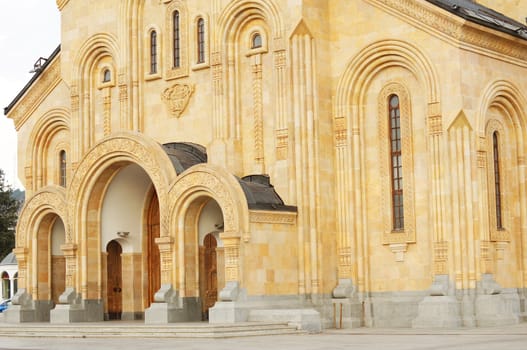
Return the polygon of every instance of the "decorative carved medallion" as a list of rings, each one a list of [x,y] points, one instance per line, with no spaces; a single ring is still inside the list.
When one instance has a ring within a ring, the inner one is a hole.
[[[166,89],[165,90],[162,95],[162,99],[166,104],[173,116],[179,118],[186,108],[190,99],[190,98],[194,91],[194,86],[187,84],[176,84],[171,87]]]

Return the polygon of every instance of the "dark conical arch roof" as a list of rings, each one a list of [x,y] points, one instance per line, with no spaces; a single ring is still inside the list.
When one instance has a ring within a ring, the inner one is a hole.
[[[245,195],[249,209],[254,210],[298,211],[296,207],[285,205],[283,201],[276,191],[271,183],[268,175],[251,175],[241,178],[236,177]],[[167,154],[178,175],[193,166],[198,164],[207,162],[207,157],[206,148],[197,144],[186,142],[163,143],[162,147]]]

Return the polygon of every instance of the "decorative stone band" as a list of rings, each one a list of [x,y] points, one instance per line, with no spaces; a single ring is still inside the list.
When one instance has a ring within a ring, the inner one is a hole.
[[[232,237],[234,236],[227,233],[221,233],[220,237],[224,243],[225,261],[225,276],[226,282],[234,282],[239,281],[239,255],[240,237]]]
[[[61,249],[64,255],[66,263],[66,279],[65,284],[66,288],[75,288],[75,276],[77,268],[76,255],[77,245],[72,243],[68,243],[61,245]]]
[[[249,212],[250,218],[250,222],[255,223],[263,223],[278,224],[293,225],[296,223],[297,213],[295,212],[279,212],[256,210],[252,210]]]
[[[21,289],[27,288],[27,282],[26,278],[27,274],[27,268],[28,248],[18,247],[13,250],[16,256],[18,265],[18,288]]]
[[[171,280],[171,273],[173,266],[172,254],[172,250],[174,246],[174,241],[173,237],[164,236],[166,237],[160,237],[155,239],[155,243],[158,245],[160,253],[161,275],[161,283],[163,284],[170,285],[172,281]]]

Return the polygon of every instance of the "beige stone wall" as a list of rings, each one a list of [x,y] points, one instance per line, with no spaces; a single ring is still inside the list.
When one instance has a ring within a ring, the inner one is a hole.
[[[299,286],[299,279],[304,271],[301,266],[300,270],[298,257],[304,253],[299,251],[297,234],[295,225],[296,217],[294,213],[282,215],[277,215],[273,213],[260,213],[252,211],[253,218],[251,226],[251,240],[244,247],[242,251],[243,257],[242,273],[243,287],[247,289],[249,295],[262,296],[288,296],[297,294]],[[328,280],[332,282],[328,275]]]
[[[105,260],[100,258],[100,210],[108,186],[121,166],[132,162],[145,170],[158,194],[161,217],[161,279],[188,297],[199,296],[196,224],[201,207],[210,197],[217,201],[230,227],[222,234],[227,243],[219,258],[218,286],[237,280],[252,295],[329,295],[340,279],[351,279],[360,292],[427,291],[435,275],[448,274],[458,289],[473,289],[483,273],[494,273],[501,287],[525,288],[527,202],[525,198],[525,82],[517,78],[526,75],[527,44],[523,40],[466,22],[424,1],[368,0],[323,2],[314,0],[236,2],[227,0],[169,1],[107,1],[91,3],[73,0],[60,2],[62,17],[62,51],[10,113],[18,130],[19,171],[30,200],[20,218],[18,252],[29,263],[38,256],[31,246],[35,212],[57,211],[64,220],[70,257],[65,259],[66,286],[75,286],[86,299],[104,298]],[[392,229],[387,100],[392,93],[401,97],[405,223],[404,231]],[[298,207],[297,215],[248,211],[242,192],[232,175],[240,176],[267,173],[284,203]],[[188,177],[177,175],[159,144],[188,141],[207,147],[208,164]],[[142,312],[144,296],[144,265],[138,251],[122,256],[127,289],[125,312]],[[504,230],[495,229],[492,178],[492,132],[498,130],[503,137]],[[182,12],[181,67],[173,69],[171,62],[171,14],[176,8]],[[22,283],[35,287],[42,280],[42,296],[48,296],[47,262],[42,259]],[[206,22],[206,62],[196,63],[196,19],[201,16]],[[150,31],[158,31],[158,73],[148,72]],[[68,151],[68,185],[58,190],[58,151]],[[252,50],[249,39],[256,29],[263,35],[264,47]],[[498,2],[498,10],[511,11],[520,2]],[[112,74],[109,82],[101,81],[106,69]],[[172,97],[186,91],[189,99]],[[182,104],[172,111],[168,102]]]

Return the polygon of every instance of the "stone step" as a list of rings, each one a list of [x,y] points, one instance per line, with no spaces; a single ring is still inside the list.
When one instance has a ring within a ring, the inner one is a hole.
[[[61,325],[43,323],[11,324],[3,323],[0,328],[0,336],[33,337],[72,337],[76,338],[99,337],[119,337],[152,338],[160,337],[165,338],[223,338],[291,334],[302,333],[297,328],[283,323],[260,323],[252,322],[236,324],[223,324],[193,323],[162,325],[147,325],[135,323],[107,322],[103,323],[89,324],[84,323]]]

